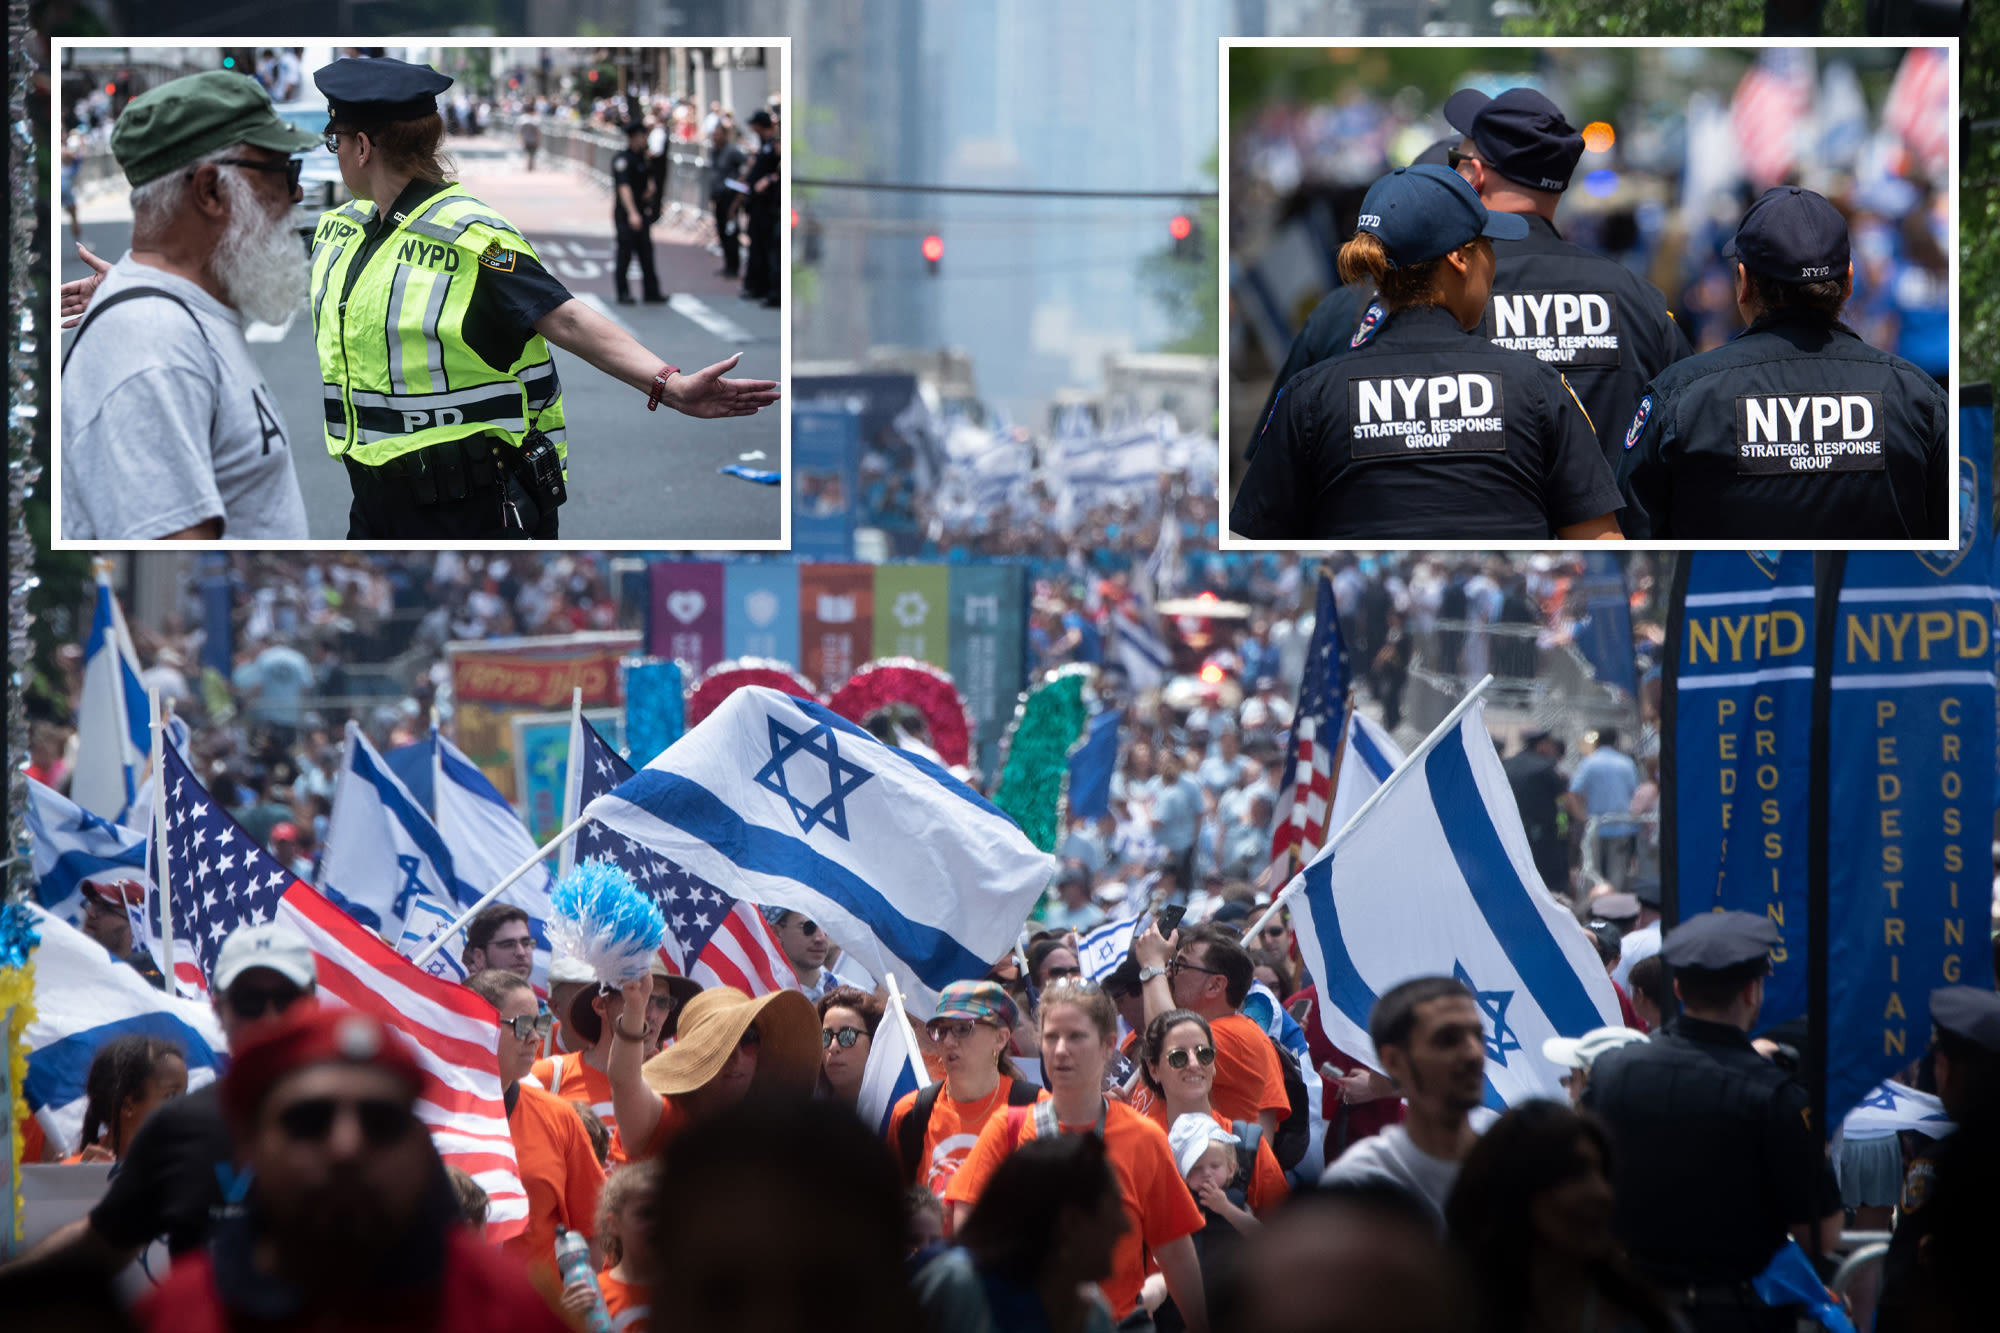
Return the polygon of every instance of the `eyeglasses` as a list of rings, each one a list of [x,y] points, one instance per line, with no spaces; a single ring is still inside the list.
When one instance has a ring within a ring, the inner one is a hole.
[[[836,1030],[822,1029],[822,1049],[830,1048],[837,1042],[842,1049],[850,1049],[860,1040],[868,1035],[865,1030],[848,1026]]]
[[[752,1025],[745,1030],[738,1043],[739,1049],[755,1049],[761,1045],[761,1036],[756,1026]]]
[[[1178,1047],[1168,1050],[1165,1054],[1165,1061],[1170,1068],[1176,1070],[1184,1070],[1188,1067],[1190,1056],[1202,1067],[1212,1066],[1215,1059],[1215,1051],[1212,1045],[1202,1044],[1191,1049]]]
[[[1491,166],[1485,160],[1469,153],[1465,153],[1455,150],[1447,150],[1447,161],[1451,169],[1456,170],[1463,162],[1474,162],[1484,166]]]
[[[236,986],[227,991],[227,1002],[239,1017],[247,1020],[261,1018],[268,1011],[280,1015],[299,998],[301,991],[291,987],[271,989]]]
[[[289,1137],[300,1142],[324,1142],[330,1134],[338,1114],[343,1108],[351,1109],[357,1117],[364,1140],[371,1147],[385,1147],[399,1142],[413,1124],[413,1115],[408,1104],[389,1099],[345,1100],[322,1096],[293,1103],[278,1113],[277,1122]]]
[[[525,1015],[500,1020],[500,1026],[511,1031],[517,1040],[527,1041],[533,1038],[546,1039],[553,1030],[553,1016],[545,1012],[534,1015]]]
[[[1189,962],[1180,957],[1175,957],[1167,963],[1166,970],[1170,975],[1185,971],[1194,971],[1210,975],[1224,975],[1224,973]]]
[[[934,1043],[941,1043],[948,1038],[962,1040],[969,1036],[978,1024],[972,1020],[933,1020],[927,1026],[927,1031]]]
[[[286,176],[286,188],[288,192],[297,188],[301,180],[303,161],[297,158],[288,158],[280,162],[272,162],[247,159],[217,159],[215,165],[227,165],[267,172],[283,172]],[[191,179],[195,172],[191,169],[186,175]]]

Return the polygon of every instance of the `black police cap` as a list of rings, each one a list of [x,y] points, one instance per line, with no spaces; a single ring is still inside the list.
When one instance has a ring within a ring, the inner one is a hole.
[[[327,98],[329,115],[336,120],[375,122],[419,119],[437,112],[436,96],[452,86],[454,81],[427,65],[418,65],[391,58],[350,58],[342,58],[314,72],[314,83]]]
[[[1748,208],[1732,241],[1725,246],[1724,257],[1737,259],[1752,271],[1784,283],[1799,284],[1845,278],[1850,264],[1849,231],[1844,217],[1825,197],[1803,187],[1781,186],[1767,191]]]
[[[1932,992],[1930,999],[1930,1017],[1939,1028],[1972,1042],[1988,1052],[2000,1055],[2000,993],[1961,985],[1941,988]]]
[[[1472,140],[1481,158],[1504,177],[1534,189],[1556,192],[1564,191],[1584,150],[1583,138],[1551,100],[1531,88],[1516,87],[1491,98],[1476,89],[1462,89],[1445,102],[1444,115],[1450,124]]]
[[[1706,971],[1723,971],[1742,966],[1764,957],[1770,949],[1781,943],[1780,932],[1766,915],[1738,911],[1704,913],[1683,922],[1666,935],[1661,954],[1672,968]]]

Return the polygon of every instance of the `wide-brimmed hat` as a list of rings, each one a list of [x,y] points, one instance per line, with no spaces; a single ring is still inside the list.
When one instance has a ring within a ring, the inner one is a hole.
[[[650,1089],[665,1096],[687,1095],[707,1085],[721,1071],[752,1023],[759,1029],[760,1047],[755,1082],[758,1089],[805,1091],[811,1087],[821,1065],[820,1021],[813,1003],[797,990],[778,991],[754,1000],[740,991],[727,986],[707,989],[680,1009],[675,1043],[645,1063],[641,1072]]]

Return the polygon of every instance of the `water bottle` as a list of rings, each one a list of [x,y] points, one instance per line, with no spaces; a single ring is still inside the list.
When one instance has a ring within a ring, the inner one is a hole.
[[[602,1294],[590,1265],[589,1243],[579,1232],[560,1229],[555,1246],[556,1261],[565,1286],[578,1281],[589,1282],[593,1297],[593,1305],[584,1315],[583,1324],[588,1333],[611,1333],[612,1323]]]

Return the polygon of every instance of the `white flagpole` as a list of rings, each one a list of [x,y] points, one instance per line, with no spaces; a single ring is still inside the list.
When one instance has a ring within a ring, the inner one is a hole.
[[[582,691],[579,685],[573,688],[572,706],[566,768],[562,818],[566,824],[579,816],[581,803],[583,734]],[[565,842],[558,866],[558,878],[566,876],[574,866],[575,854],[573,843]]]
[[[1328,856],[1350,832],[1408,772],[1412,771],[1437,745],[1457,727],[1465,714],[1495,679],[1489,672],[1478,681],[1433,730],[1369,796],[1342,828],[1320,850],[1314,858],[1314,863]],[[1303,883],[1303,868],[1274,899],[1267,911],[1243,938],[1256,939],[1276,916],[1286,901]]]
[[[420,969],[443,948],[444,943],[466,928],[476,915],[549,856],[560,851],[591,817],[583,815],[571,822],[531,857],[503,878],[447,927],[436,935],[426,947],[410,961]]]
[[[930,1084],[928,1071],[922,1063],[919,1045],[905,1008],[904,999],[892,972],[885,972],[884,979],[890,1012],[901,1026],[905,1037],[907,1057],[920,1089]]]
[[[178,996],[169,862],[163,758],[167,723],[159,691],[153,688],[149,693],[152,740],[151,757],[153,797],[152,821],[154,846],[160,882],[156,885],[160,918],[157,924],[161,941],[161,963],[166,982],[166,993],[170,996]]]

